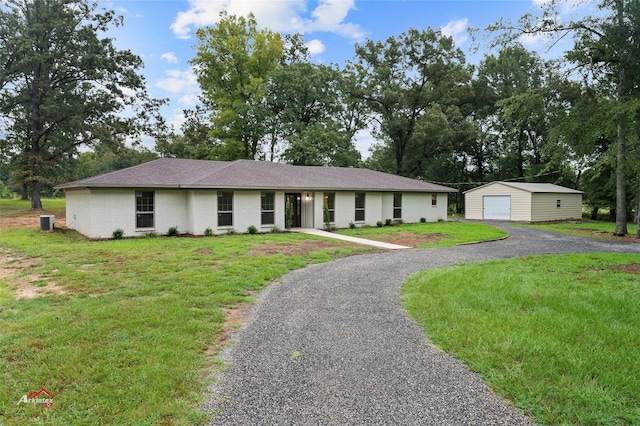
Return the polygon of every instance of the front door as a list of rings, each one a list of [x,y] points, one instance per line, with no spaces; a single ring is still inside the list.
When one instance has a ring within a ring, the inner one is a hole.
[[[292,209],[292,216],[291,227],[302,227],[301,221],[302,221],[301,209],[302,201],[301,202],[302,194],[300,193],[285,193],[285,202],[290,202]],[[287,223],[285,216],[285,224]],[[285,214],[286,216],[286,207],[285,209]]]

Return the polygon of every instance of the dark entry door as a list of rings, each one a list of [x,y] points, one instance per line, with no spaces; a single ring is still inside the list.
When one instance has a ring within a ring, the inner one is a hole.
[[[292,207],[292,220],[291,227],[302,227],[301,220],[301,199],[302,193],[285,193],[285,202],[288,200]],[[286,216],[285,218],[285,225],[286,223]],[[285,213],[286,215],[286,208]]]

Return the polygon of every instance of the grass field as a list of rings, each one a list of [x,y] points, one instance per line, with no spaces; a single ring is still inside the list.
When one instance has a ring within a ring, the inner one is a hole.
[[[342,229],[335,232],[345,235],[400,244],[404,242],[411,246],[424,248],[429,247],[446,247],[471,242],[491,240],[506,237],[507,233],[497,228],[478,223],[458,222],[453,221],[449,222],[443,222],[408,224],[397,226],[370,227],[351,229]]]
[[[250,301],[250,292],[259,290],[284,273],[311,263],[368,250],[338,242],[319,240],[296,234],[183,238],[162,237],[132,240],[89,242],[74,232],[65,229],[44,233],[30,228],[0,231],[4,271],[14,269],[16,275],[0,280],[0,424],[200,424],[205,418],[196,409],[210,380],[206,376],[216,364],[217,338],[225,329],[225,309]],[[54,405],[46,409],[34,404],[16,404],[22,396],[43,387],[54,394]],[[16,289],[30,286],[50,296],[14,300]],[[286,254],[273,254],[279,246]]]
[[[216,356],[237,307],[252,302],[252,294],[292,269],[374,249],[297,234],[228,235],[204,238],[151,238],[93,242],[63,227],[53,232],[40,232],[35,221],[25,228],[0,229],[0,424],[100,425],[105,424],[166,425],[205,424],[208,417],[198,410],[214,371],[221,367]],[[413,277],[402,292],[406,308],[438,344],[481,373],[494,389],[544,424],[640,424],[638,335],[640,328],[639,276],[632,266],[622,270],[620,266],[638,264],[637,256],[613,255],[574,255],[530,258],[466,265],[426,272]],[[445,222],[338,231],[342,233],[393,242],[406,241],[422,246],[437,247],[503,237],[505,232],[480,224]],[[0,220],[34,216],[28,202],[0,200]],[[45,388],[54,395],[54,405],[46,409],[40,404],[17,404],[23,395]],[[64,217],[64,200],[43,200],[46,213]]]
[[[313,263],[374,250],[368,247],[296,234],[228,235],[216,237],[176,238],[164,237],[107,241],[91,241],[62,226],[53,232],[40,232],[32,217],[43,212],[31,212],[29,202],[0,200],[0,220],[29,217],[28,228],[0,228],[0,414],[0,424],[100,425],[105,424],[167,425],[204,424],[208,419],[199,410],[212,373],[218,366],[217,354],[233,308],[252,301],[251,295],[287,272]],[[40,404],[17,404],[22,396],[44,388],[54,395],[54,405],[46,409]],[[481,239],[489,227],[466,230],[459,227],[455,239]],[[64,200],[43,200],[46,212],[64,218]],[[385,230],[394,233],[405,227],[392,227]],[[445,224],[437,224],[439,233]],[[408,224],[405,233],[413,233]]]
[[[31,200],[26,200],[0,199],[0,218],[5,217],[19,216],[23,215],[34,214],[31,210]],[[37,212],[37,214],[53,214],[59,217],[64,217],[65,211],[65,204],[66,200],[63,198],[56,199],[42,199],[44,211],[42,212]]]
[[[637,255],[607,254],[587,254],[583,255],[541,256],[463,265],[423,272],[412,277],[404,286],[402,298],[405,307],[438,346],[457,357],[486,380],[491,387],[541,424],[572,424],[607,425],[640,424],[640,346],[640,261]]]
[[[581,220],[579,221],[572,221],[553,223],[535,224],[527,225],[535,228],[542,229],[574,235],[589,237],[602,238],[617,241],[640,242],[640,240],[635,240],[635,235],[638,227],[634,224],[628,224],[628,229],[629,235],[623,238],[612,236],[615,229],[615,223],[598,221]]]

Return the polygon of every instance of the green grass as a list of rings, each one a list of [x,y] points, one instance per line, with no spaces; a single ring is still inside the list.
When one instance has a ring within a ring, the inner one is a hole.
[[[28,300],[14,300],[12,286],[13,278],[0,278],[0,424],[15,425],[22,424],[87,425],[110,424],[200,424],[206,422],[206,416],[197,410],[216,364],[216,337],[223,331],[225,316],[221,308],[251,301],[250,292],[260,289],[290,270],[370,249],[353,247],[337,241],[330,242],[331,247],[301,255],[263,255],[248,252],[259,243],[291,245],[313,237],[296,234],[241,235],[203,238],[158,238],[92,242],[65,227],[53,232],[42,233],[35,229],[0,230],[0,253],[8,251],[23,258],[38,259],[37,263],[20,275],[38,273],[42,279],[48,279],[64,289],[66,295],[41,297]],[[43,387],[54,394],[54,405],[48,408],[33,404],[16,404],[22,396]]]
[[[18,216],[32,212],[31,209],[31,200],[22,200],[0,199],[0,217],[7,216]],[[62,198],[57,199],[42,199],[43,206],[43,210],[42,214],[53,214],[59,217],[64,217],[65,213],[66,200]]]
[[[421,248],[432,247],[447,247],[465,243],[498,239],[507,236],[507,233],[497,228],[488,225],[476,223],[458,222],[450,221],[452,222],[440,222],[428,223],[406,224],[392,226],[360,228],[352,229],[342,229],[335,232],[340,234],[383,241],[392,234],[402,232],[407,232],[419,235],[426,235],[433,234],[437,236],[433,242],[420,245]]]
[[[402,299],[405,307],[438,346],[457,357],[486,380],[491,387],[541,424],[600,424],[605,425],[640,424],[640,302],[640,275],[624,271],[621,266],[640,262],[637,255],[611,254],[581,254],[556,256],[539,256],[492,262],[467,264],[422,272],[410,278],[404,285]]]
[[[535,228],[559,232],[571,235],[612,239],[617,240],[621,239],[612,235],[615,229],[615,223],[598,221],[582,220],[580,221],[572,221],[555,223],[533,224],[527,225]],[[627,224],[629,234],[633,237],[637,231],[637,226],[633,224]]]

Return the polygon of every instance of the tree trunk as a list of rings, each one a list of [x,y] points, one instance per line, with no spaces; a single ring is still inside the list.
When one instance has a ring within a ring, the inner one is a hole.
[[[591,220],[597,220],[598,216],[599,208],[597,207],[593,207],[591,211]]]
[[[628,119],[624,112],[620,112],[618,116],[617,129],[617,146],[618,148],[616,158],[616,226],[613,235],[618,236],[624,236],[628,234],[627,223],[627,215],[625,179],[625,166],[626,148],[627,126]],[[620,61],[618,73],[619,80],[618,85],[618,103],[620,107],[623,104],[627,95],[627,71],[626,66],[623,61]],[[616,0],[615,5],[617,13],[617,18],[619,27],[624,29],[624,3],[620,0]]]
[[[640,239],[640,198],[639,198],[636,205],[636,221],[637,229],[635,237],[635,239]]]
[[[627,223],[627,215],[625,179],[625,161],[626,139],[626,118],[623,113],[619,118],[617,127],[618,149],[616,157],[617,161],[616,166],[616,226],[613,235],[618,236],[624,236],[628,234]]]
[[[21,195],[21,200],[28,200],[29,198],[29,187],[27,183],[23,181]]]

